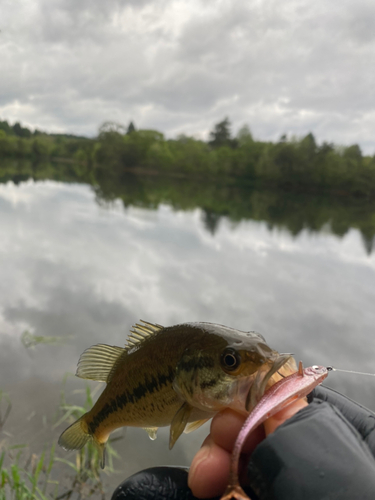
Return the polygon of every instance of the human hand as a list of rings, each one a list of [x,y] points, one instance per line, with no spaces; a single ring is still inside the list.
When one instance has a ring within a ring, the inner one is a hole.
[[[334,391],[320,386],[315,389],[309,399],[312,403],[308,407],[304,401],[298,401],[265,422],[264,429],[260,427],[248,440],[244,447],[243,461],[247,464],[245,470],[248,481],[260,499],[301,500],[326,498],[349,499],[375,499],[375,416],[372,412]],[[212,423],[210,435],[194,459],[189,474],[189,485],[196,497],[207,497],[221,494],[228,481],[228,475],[231,451],[243,420],[239,415],[227,411],[216,416]],[[284,423],[276,433],[272,432]]]
[[[199,498],[207,498],[221,495],[225,489],[228,483],[231,457],[236,439],[247,417],[228,409],[215,416],[212,421],[210,433],[204,442],[201,448],[195,456],[190,467],[188,483],[193,493]],[[277,428],[303,408],[307,406],[305,399],[297,401],[273,416],[252,432],[244,444],[241,457],[240,470],[244,469],[256,447],[270,434]]]
[[[253,450],[249,464],[245,467],[244,474],[248,476],[251,485],[256,491],[260,500],[289,500],[335,498],[339,500],[370,499],[375,498],[375,414],[331,389],[319,386],[313,391],[314,399],[312,404],[308,405],[301,401],[287,408],[270,419],[265,424],[265,430],[260,427],[249,438],[244,449],[247,455]],[[227,410],[213,419],[209,436],[193,461],[188,482],[194,493],[187,486],[187,472],[180,468],[161,467],[142,471],[122,483],[113,495],[112,500],[129,499],[172,499],[177,498],[193,500],[197,496],[221,495],[226,485],[231,449],[244,419],[239,415]]]

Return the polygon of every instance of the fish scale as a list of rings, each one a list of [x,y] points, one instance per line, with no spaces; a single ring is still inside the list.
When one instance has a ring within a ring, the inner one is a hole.
[[[288,354],[281,354],[269,347],[262,336],[255,332],[244,332],[221,325],[210,323],[185,323],[167,327],[142,321],[133,327],[125,347],[97,344],[84,351],[79,360],[76,375],[83,378],[106,382],[106,386],[91,410],[65,430],[59,438],[59,445],[68,450],[82,448],[88,440],[92,439],[99,449],[103,467],[105,445],[111,432],[119,427],[128,426],[143,427],[154,440],[158,427],[170,425],[170,449],[182,433],[197,428],[219,411],[227,407],[248,414],[252,404],[260,398],[265,390],[283,376],[296,370],[294,359]]]

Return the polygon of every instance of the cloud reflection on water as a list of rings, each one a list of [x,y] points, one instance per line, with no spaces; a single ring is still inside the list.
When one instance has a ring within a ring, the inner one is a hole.
[[[0,386],[15,395],[22,394],[24,411],[38,404],[38,411],[43,411],[43,395],[26,391],[30,378],[58,391],[65,372],[74,372],[79,355],[87,347],[98,342],[123,345],[130,326],[141,318],[167,325],[188,321],[212,321],[245,330],[257,330],[263,334],[271,346],[285,352],[293,352],[306,363],[332,364],[342,368],[373,371],[375,312],[375,256],[366,256],[358,230],[352,230],[341,239],[327,233],[313,234],[304,231],[294,238],[285,230],[269,230],[264,222],[244,221],[235,224],[223,217],[214,234],[206,231],[202,210],[174,211],[165,204],[154,211],[131,207],[123,210],[116,202],[112,208],[103,209],[96,204],[94,195],[88,186],[47,182],[0,185],[1,236],[0,245]],[[375,408],[374,383],[355,376],[332,374],[329,383],[366,405]],[[183,440],[173,456],[167,453],[166,441],[148,446],[149,453],[166,461],[189,460],[208,428]],[[74,340],[58,346],[39,346],[27,353],[19,340],[25,328],[39,335],[74,336]],[[139,430],[127,433],[126,443],[136,443]],[[83,388],[82,381],[71,382],[74,388]],[[137,460],[128,470],[136,470]]]

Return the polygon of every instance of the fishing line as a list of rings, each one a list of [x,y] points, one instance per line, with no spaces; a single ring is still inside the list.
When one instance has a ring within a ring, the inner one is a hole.
[[[375,377],[375,374],[374,374],[363,372],[354,371],[350,370],[338,369],[332,366],[328,366],[327,369],[329,371],[336,371],[350,373],[362,375],[372,376]]]

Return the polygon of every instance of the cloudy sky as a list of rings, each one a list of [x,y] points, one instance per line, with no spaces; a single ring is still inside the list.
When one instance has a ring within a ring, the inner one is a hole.
[[[126,124],[132,119],[139,128],[157,128],[171,138],[182,132],[205,139],[214,123],[228,115],[236,132],[246,122],[255,137],[262,140],[275,140],[283,133],[302,135],[312,131],[319,141],[327,140],[340,144],[359,143],[365,153],[375,154],[375,2],[371,0],[283,0],[97,0],[2,0],[0,23],[0,118],[45,130],[95,135],[101,122],[111,120]]]

